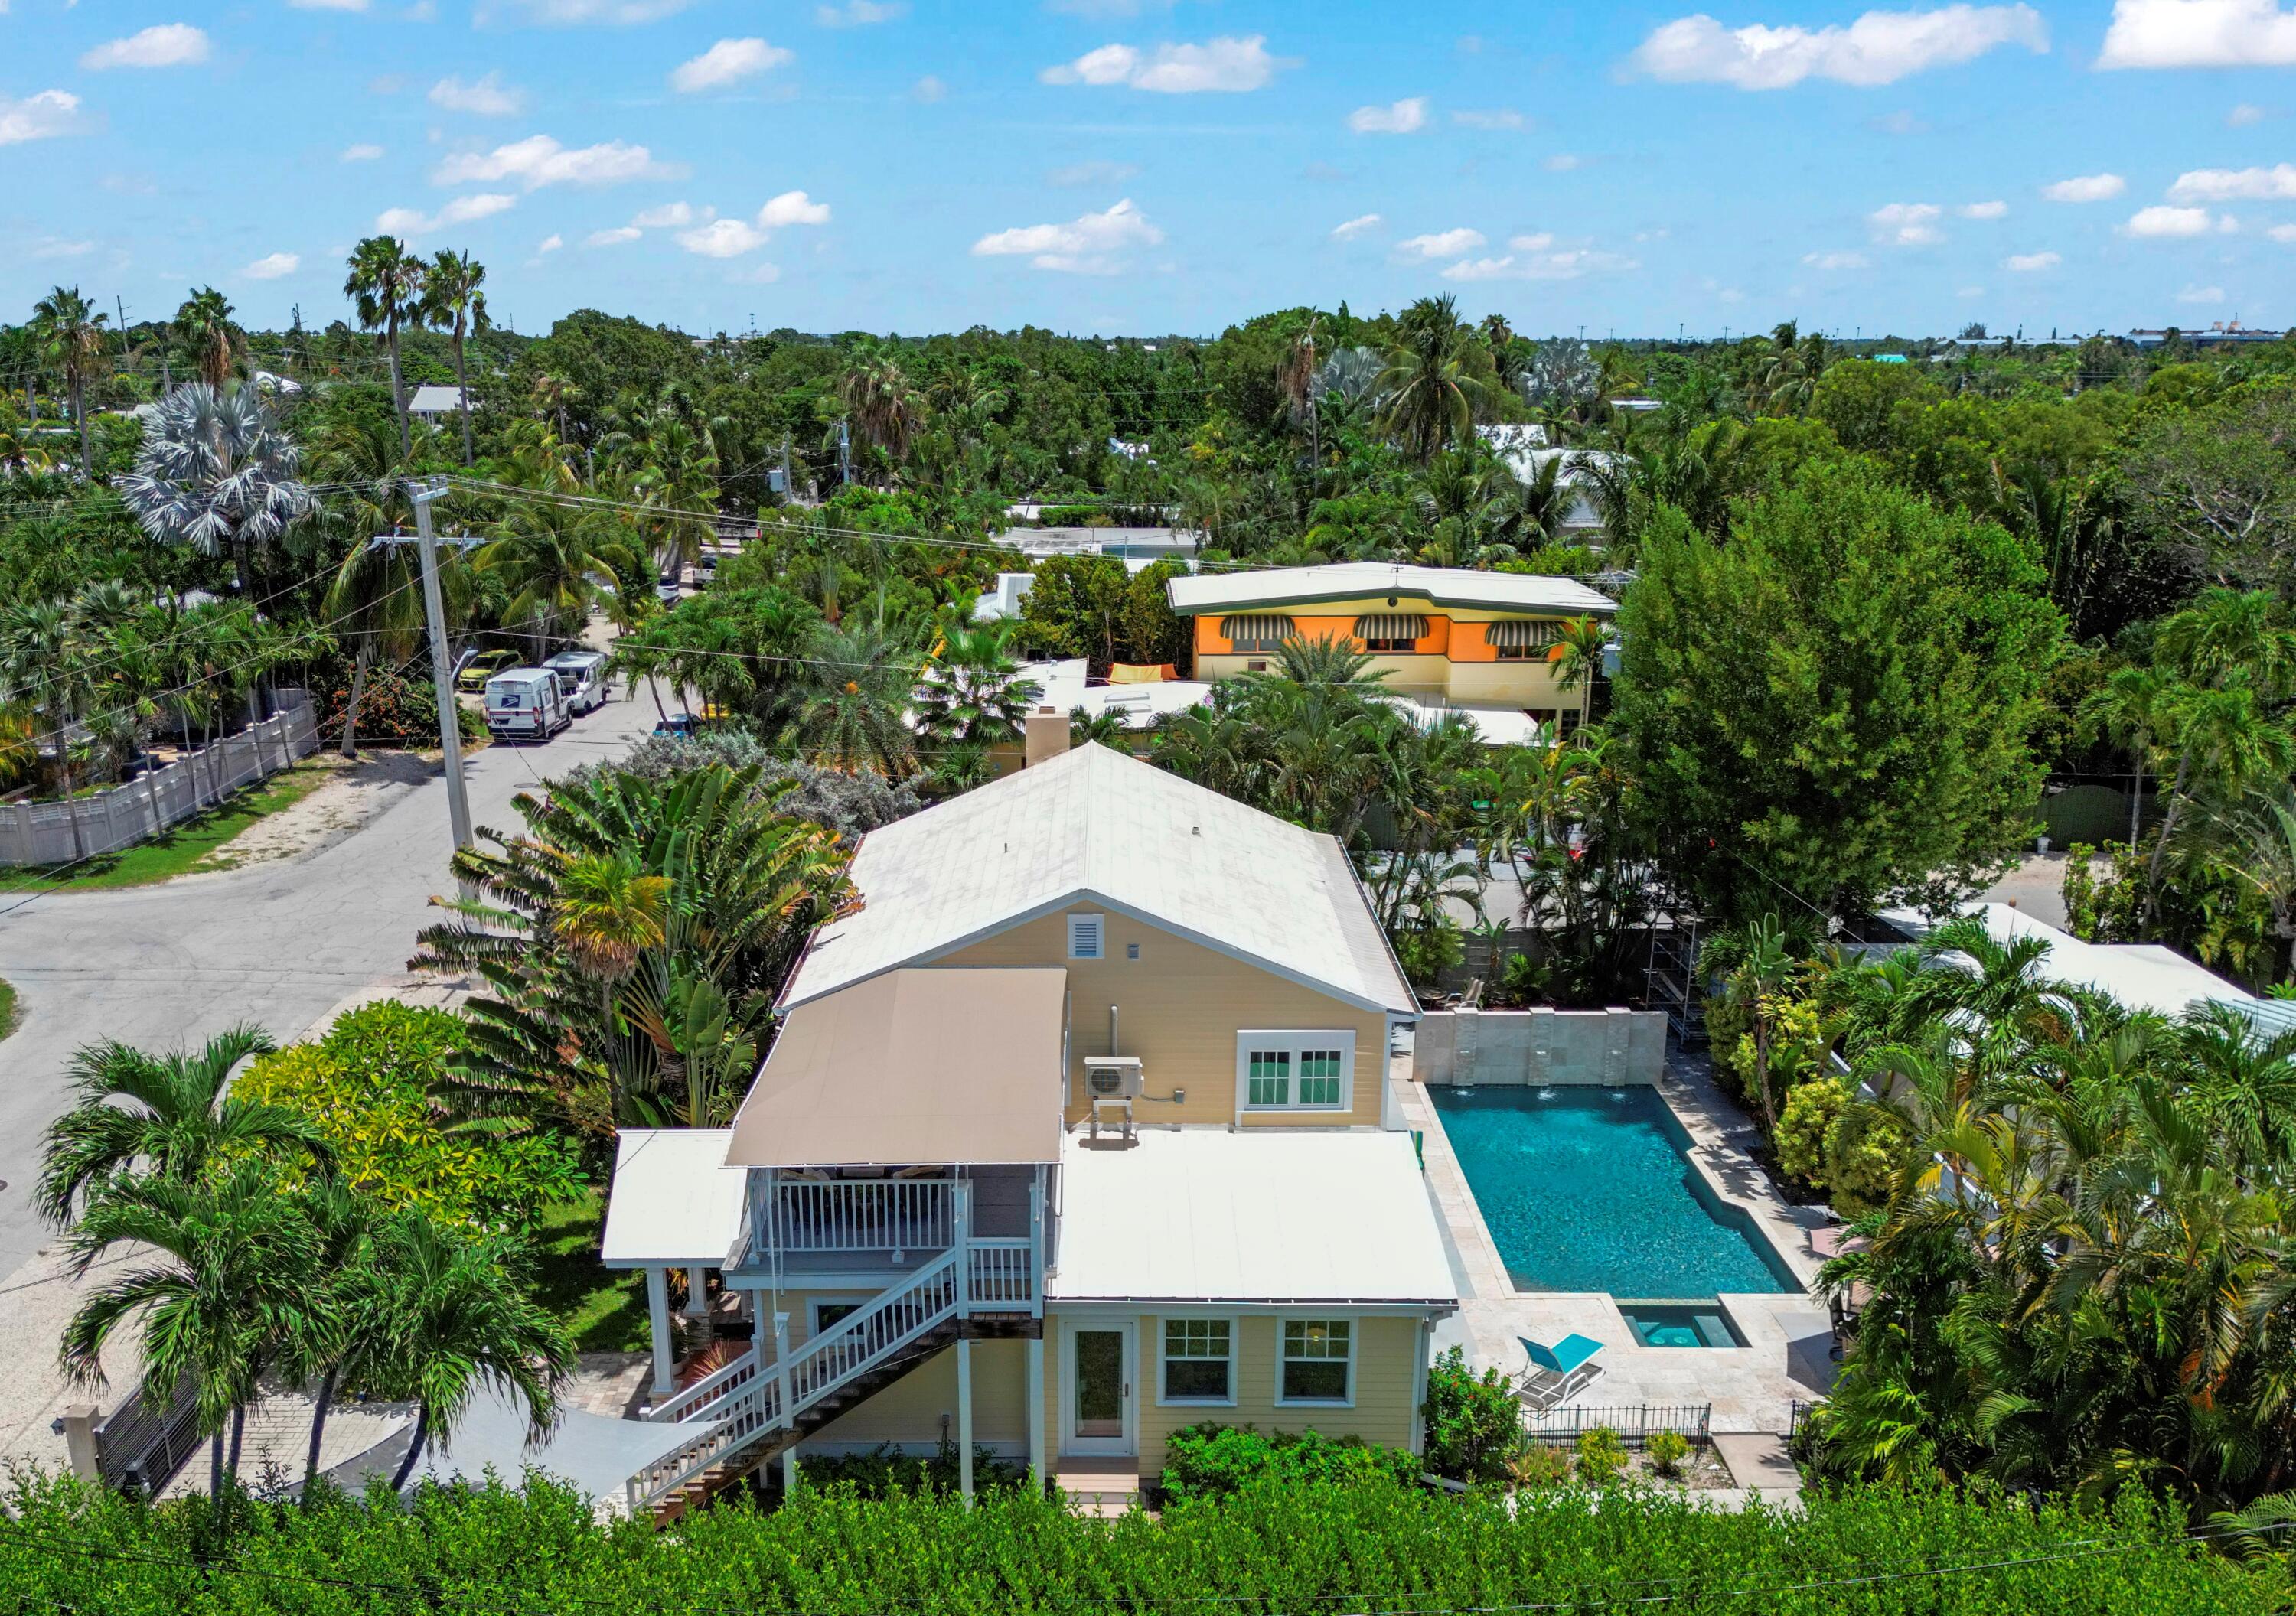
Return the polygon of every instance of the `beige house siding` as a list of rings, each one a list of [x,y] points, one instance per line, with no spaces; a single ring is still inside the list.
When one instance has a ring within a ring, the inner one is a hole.
[[[916,1367],[898,1381],[808,1438],[800,1451],[836,1451],[890,1442],[911,1448],[929,1448],[939,1441],[945,1415],[951,1441],[957,1429],[957,1354],[953,1345]],[[1027,1453],[1026,1342],[999,1339],[972,1343],[972,1398],[975,1442],[1019,1458]],[[790,1340],[794,1348],[809,1337],[814,1299],[843,1302],[865,1301],[870,1293],[843,1288],[825,1292],[783,1290],[781,1305],[791,1314]]]
[[[1355,1057],[1347,1111],[1248,1112],[1246,1125],[1376,1125],[1380,1122],[1388,1030],[1385,1017],[1125,915],[1107,912],[1103,959],[1069,959],[1067,914],[1103,912],[1080,902],[1067,910],[1016,926],[933,961],[943,966],[1054,966],[1067,969],[1070,992],[1070,1122],[1089,1118],[1082,1098],[1083,1056],[1110,1053],[1110,1007],[1116,1006],[1121,1052],[1142,1059],[1146,1099],[1135,1108],[1138,1120],[1150,1124],[1231,1122],[1237,1110],[1237,1033],[1247,1029],[1347,1030],[1354,1034]],[[1184,1103],[1171,1103],[1175,1091],[1185,1091]]]

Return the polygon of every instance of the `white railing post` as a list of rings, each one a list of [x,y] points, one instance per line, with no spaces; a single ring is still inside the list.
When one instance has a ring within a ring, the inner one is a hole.
[[[1031,1316],[1040,1318],[1043,1314],[1042,1282],[1044,1247],[1044,1171],[1041,1165],[1035,1170],[1030,1187],[1029,1262],[1028,1279]]]

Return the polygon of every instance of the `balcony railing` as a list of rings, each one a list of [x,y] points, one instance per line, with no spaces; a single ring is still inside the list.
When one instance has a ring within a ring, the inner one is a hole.
[[[790,1253],[888,1257],[897,1261],[947,1249],[955,1240],[957,1184],[945,1179],[859,1181],[776,1181],[761,1199],[756,1248]]]
[[[972,1309],[1000,1312],[1032,1311],[1037,1298],[1035,1278],[1037,1261],[1033,1242],[1029,1237],[974,1239],[969,1242],[968,1301]]]

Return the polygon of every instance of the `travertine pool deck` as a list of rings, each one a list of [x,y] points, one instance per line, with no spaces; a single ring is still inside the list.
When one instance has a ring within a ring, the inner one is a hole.
[[[1574,1332],[1603,1343],[1603,1375],[1572,1401],[1587,1407],[1711,1404],[1711,1428],[1719,1432],[1784,1432],[1794,1404],[1824,1395],[1833,1370],[1824,1348],[1824,1308],[1813,1291],[1820,1261],[1809,1251],[1808,1234],[1827,1222],[1823,1208],[1793,1208],[1778,1196],[1747,1150],[1755,1130],[1696,1062],[1673,1058],[1656,1084],[1691,1139],[1690,1161],[1718,1198],[1743,1210],[1808,1294],[1729,1294],[1721,1301],[1749,1344],[1742,1349],[1660,1349],[1643,1346],[1606,1293],[1528,1293],[1516,1289],[1479,1212],[1431,1097],[1398,1060],[1395,1102],[1408,1126],[1423,1133],[1425,1170],[1463,1291],[1458,1330],[1472,1365],[1517,1375],[1526,1365],[1521,1336],[1552,1343]]]

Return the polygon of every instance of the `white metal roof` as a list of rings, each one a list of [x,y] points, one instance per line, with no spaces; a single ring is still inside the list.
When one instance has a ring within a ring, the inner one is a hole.
[[[607,1268],[722,1263],[742,1228],[746,1171],[724,1165],[732,1130],[626,1130],[619,1134],[601,1260]]]
[[[407,404],[408,412],[417,414],[441,414],[457,412],[462,406],[461,390],[452,386],[423,385],[413,388]]]
[[[1114,712],[1132,729],[1145,729],[1159,722],[1206,702],[1213,686],[1198,681],[1168,681],[1143,684],[1087,683],[1088,664],[1083,657],[1025,664],[1020,668],[1018,677],[1037,682],[1040,689],[1039,701],[1067,714],[1080,706],[1092,715]]]
[[[1075,1132],[1064,1141],[1058,1273],[1046,1280],[1048,1299],[1264,1302],[1456,1303],[1456,1288],[1410,1136],[1402,1132],[1144,1128],[1132,1146]]]
[[[2254,996],[2170,950],[2154,944],[2099,944],[2084,942],[2010,905],[1996,902],[1974,902],[1962,906],[1961,913],[1980,917],[1991,936],[2005,943],[2023,936],[2038,936],[2049,945],[2040,970],[2046,978],[2108,993],[2128,1009],[2150,1011],[2174,1017],[2210,1000],[2241,1007],[2254,1002]],[[1909,930],[1926,934],[1930,924],[1914,910],[1888,910],[1882,917]]]
[[[1382,596],[1480,610],[1584,614],[1607,617],[1616,613],[1616,602],[1586,585],[1563,577],[1365,562],[1173,577],[1166,586],[1174,611],[1185,615],[1348,600]]]
[[[1109,748],[1088,744],[867,834],[855,855],[850,876],[864,902],[817,932],[783,996],[791,1008],[894,967],[924,962],[1010,926],[1082,902],[1103,903],[1364,1007],[1412,1016],[1417,1008],[1340,845]]]

